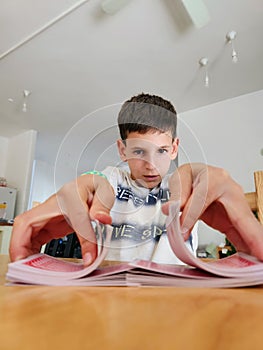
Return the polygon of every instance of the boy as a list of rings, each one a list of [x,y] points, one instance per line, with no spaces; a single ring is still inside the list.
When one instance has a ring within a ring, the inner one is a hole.
[[[191,236],[191,232],[197,220],[201,219],[212,227],[223,232],[238,250],[255,255],[258,259],[263,260],[263,228],[255,218],[248,206],[241,187],[222,169],[202,164],[184,164],[171,174],[167,175],[171,163],[177,156],[179,143],[176,133],[176,112],[171,103],[157,96],[141,94],[125,102],[119,114],[118,121],[121,138],[117,143],[121,159],[128,164],[130,170],[108,167],[102,172],[91,171],[64,186],[55,194],[38,206],[20,215],[15,219],[10,246],[10,256],[12,261],[24,258],[38,252],[43,244],[75,231],[80,241],[84,265],[88,265],[96,258],[97,250],[94,232],[90,221],[96,219],[105,224],[113,224],[112,248],[108,258],[120,260],[129,260],[133,258],[149,258],[159,259],[158,254],[162,249],[165,230],[165,219],[169,209],[169,200],[180,200],[182,213],[181,218],[181,230],[186,240]],[[197,243],[194,235],[187,242],[189,249],[195,250]]]
[[[166,263],[180,263],[171,250],[167,240],[165,224],[166,216],[162,213],[161,206],[170,199],[168,172],[172,161],[177,157],[179,141],[176,134],[177,124],[177,115],[174,106],[168,101],[158,96],[143,93],[125,102],[120,110],[118,118],[118,125],[121,139],[117,140],[117,145],[121,161],[128,163],[128,169],[113,167],[106,168],[102,173],[108,180],[114,191],[115,199],[111,212],[113,230],[111,248],[107,260],[130,261],[136,258],[156,261]],[[195,252],[197,247],[197,237],[195,233],[193,238],[192,234],[186,243],[191,251]],[[160,244],[156,243],[160,240]]]

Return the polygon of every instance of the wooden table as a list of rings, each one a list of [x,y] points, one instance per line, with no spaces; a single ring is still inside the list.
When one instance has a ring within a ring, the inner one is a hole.
[[[187,288],[150,288],[128,287],[58,287],[36,286],[4,286],[4,277],[7,267],[8,256],[0,256],[0,273],[1,277],[0,294],[0,350],[61,349],[65,350],[70,349],[145,350],[150,349],[177,350],[207,350],[225,349],[235,350],[262,349],[263,325],[263,288],[221,289]]]

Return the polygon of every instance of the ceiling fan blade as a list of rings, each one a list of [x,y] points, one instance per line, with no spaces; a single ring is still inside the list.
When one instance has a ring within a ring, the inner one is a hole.
[[[112,15],[119,11],[120,10],[130,2],[130,0],[104,0],[103,2],[102,0],[101,6],[102,10],[108,14]]]
[[[189,16],[194,24],[197,28],[200,28],[206,25],[210,20],[210,16],[207,8],[203,1],[204,0],[181,0]]]

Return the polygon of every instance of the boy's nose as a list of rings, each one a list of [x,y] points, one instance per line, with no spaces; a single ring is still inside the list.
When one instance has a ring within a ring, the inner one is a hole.
[[[156,166],[155,165],[154,157],[152,156],[148,156],[150,157],[147,157],[146,161],[145,159],[147,169],[155,169]]]

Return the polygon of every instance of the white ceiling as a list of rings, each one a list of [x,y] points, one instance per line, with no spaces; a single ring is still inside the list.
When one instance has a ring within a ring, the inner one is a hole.
[[[39,137],[36,157],[52,163],[64,135],[82,118],[91,113],[90,128],[99,120],[93,112],[99,109],[118,104],[135,94],[142,92],[156,93],[173,101],[179,113],[223,100],[263,89],[263,47],[262,43],[263,25],[263,0],[204,0],[212,20],[200,30],[193,25],[183,8],[180,0],[131,0],[129,4],[113,16],[105,14],[100,7],[101,0],[89,0],[65,16],[66,11],[81,3],[75,0],[1,0],[0,23],[0,74],[1,80],[0,103],[0,136],[11,137],[22,130],[33,129],[39,131]],[[235,46],[240,60],[234,65],[231,60],[231,45],[226,43],[226,33],[231,30],[237,31]],[[204,69],[200,68],[198,61],[203,55],[209,58],[209,72],[211,83],[209,88],[204,87]],[[30,90],[27,113],[21,112],[23,89]],[[115,120],[116,108],[109,107],[110,119]],[[8,102],[11,97],[15,102]]]

